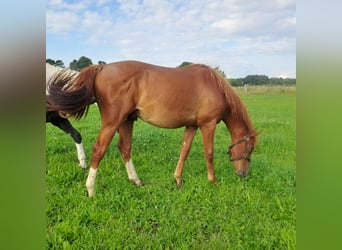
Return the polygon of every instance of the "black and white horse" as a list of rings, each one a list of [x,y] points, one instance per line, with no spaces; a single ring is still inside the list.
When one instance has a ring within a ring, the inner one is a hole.
[[[79,164],[83,170],[87,168],[86,162],[86,158],[83,147],[81,134],[72,126],[70,122],[67,118],[61,117],[57,111],[46,111],[46,123],[50,122],[50,123],[59,128],[72,137],[76,145]],[[63,70],[63,68],[51,65],[51,64],[46,63],[46,84],[48,83],[50,79],[51,79],[62,70]],[[49,96],[48,89],[46,91],[46,95]],[[71,73],[79,74],[75,71]]]

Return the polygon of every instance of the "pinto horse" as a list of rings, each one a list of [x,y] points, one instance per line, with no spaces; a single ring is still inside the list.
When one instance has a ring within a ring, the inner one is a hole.
[[[119,131],[118,147],[126,167],[129,179],[138,186],[143,185],[137,174],[131,158],[131,148],[133,125],[135,120],[139,118],[152,125],[163,128],[176,128],[185,127],[179,158],[174,174],[177,185],[181,186],[184,162],[188,155],[197,128],[201,131],[209,182],[215,182],[213,141],[216,125],[221,121],[225,122],[232,139],[232,143],[229,147],[228,153],[235,166],[236,174],[243,177],[248,174],[251,155],[256,143],[256,133],[250,120],[245,107],[228,82],[213,69],[205,65],[197,64],[179,68],[170,68],[158,66],[136,61],[124,61],[103,65],[94,65],[84,69],[74,80],[66,74],[60,74],[49,86],[50,95],[47,109],[51,111],[59,110],[63,114],[79,119],[86,113],[94,97],[97,101],[101,117],[101,128],[96,142],[93,147],[91,165],[86,183],[89,197],[94,196],[96,176],[99,164],[116,131]]]
[[[77,153],[80,167],[85,170],[87,167],[86,162],[86,158],[82,142],[82,137],[80,133],[73,127],[68,119],[59,115],[58,109],[54,111],[46,111],[46,123],[50,123],[59,128],[72,137],[76,145]],[[68,70],[64,70],[63,68],[51,65],[46,62],[46,83],[48,87],[49,81],[53,81],[54,78],[62,72],[67,72],[71,76],[75,77],[79,72]],[[46,95],[48,96],[50,94],[47,87]]]

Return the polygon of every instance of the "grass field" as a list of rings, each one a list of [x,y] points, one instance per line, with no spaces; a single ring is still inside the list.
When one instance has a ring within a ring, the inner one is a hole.
[[[215,173],[219,181],[218,185],[207,182],[207,172],[203,152],[200,132],[196,134],[190,154],[186,162],[183,175],[184,185],[179,190],[174,183],[173,174],[178,158],[183,129],[170,130],[155,128],[139,120],[135,123],[132,156],[139,176],[145,185],[138,188],[128,181],[127,174],[116,145],[118,136],[115,136],[100,165],[96,186],[96,195],[90,200],[84,187],[88,172],[79,169],[75,146],[71,138],[50,124],[46,124],[46,183],[47,187],[46,202],[46,244],[48,249],[296,249],[296,105],[295,88],[281,89],[274,87],[266,90],[254,88],[236,90],[246,105],[256,129],[264,131],[259,137],[259,143],[252,156],[250,175],[243,180],[234,174],[234,166],[228,161],[227,150],[230,140],[227,130],[223,123],[218,124],[215,139]],[[99,114],[97,107],[93,104],[87,117],[79,122],[73,122],[76,128],[81,131],[88,160],[100,126]]]

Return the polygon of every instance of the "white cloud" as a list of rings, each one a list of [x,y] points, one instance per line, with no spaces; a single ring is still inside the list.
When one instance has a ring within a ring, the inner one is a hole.
[[[79,1],[75,3],[68,3],[67,1],[61,0],[49,0],[47,4],[48,6],[48,8],[52,8],[62,10],[68,10],[76,12],[84,10],[89,6],[90,1],[88,0]]]
[[[52,11],[48,10],[46,13],[46,24],[47,32],[56,33],[62,33],[73,30],[75,26],[77,26],[79,19],[78,15],[76,13],[69,11],[62,11],[56,12],[58,11]]]
[[[252,67],[254,56],[274,56],[284,54],[291,54],[295,56],[295,28],[296,24],[295,11],[295,0],[272,0],[258,1],[224,0],[220,1],[214,0],[203,1],[193,0],[184,1],[180,0],[167,1],[155,0],[121,0],[113,1],[105,0],[95,1],[85,0],[71,3],[65,0],[49,0],[47,11],[47,34],[52,33],[56,35],[75,32],[82,33],[82,42],[75,37],[75,43],[89,44],[91,46],[96,46],[99,55],[105,55],[109,61],[113,59],[128,58],[142,60],[149,60],[154,63],[166,63],[170,66],[179,63],[183,60],[196,60],[201,62],[219,65],[228,65],[229,57],[248,56],[251,62],[247,63],[243,59],[238,61],[245,66]],[[107,53],[101,51],[105,46]]]
[[[111,2],[111,0],[98,0],[96,1],[98,6],[101,6]]]

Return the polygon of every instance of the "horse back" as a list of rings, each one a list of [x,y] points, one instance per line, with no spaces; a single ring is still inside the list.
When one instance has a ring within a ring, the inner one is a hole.
[[[203,65],[194,65],[182,68],[172,68],[162,67],[144,63],[132,61],[120,62],[105,65],[100,73],[99,71],[96,81],[96,91],[101,102],[108,104],[123,105],[129,106],[129,112],[133,112],[142,119],[156,126],[170,128],[194,125],[213,120],[217,122],[221,119],[225,110],[225,101],[222,93],[216,84],[212,82],[207,66]]]

